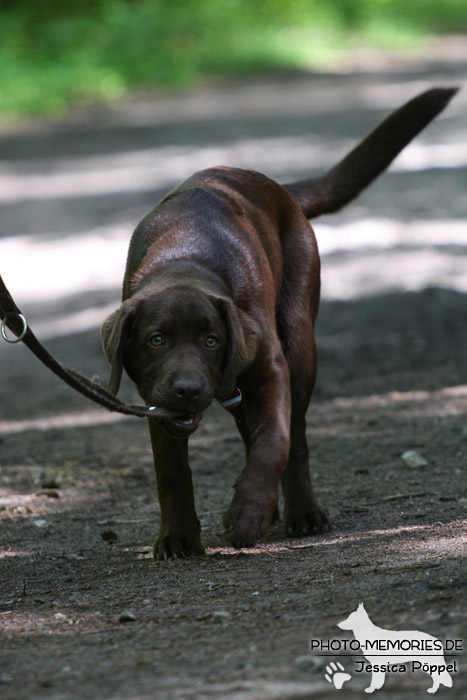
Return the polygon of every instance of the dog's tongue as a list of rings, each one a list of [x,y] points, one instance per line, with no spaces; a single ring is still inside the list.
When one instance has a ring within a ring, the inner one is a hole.
[[[196,413],[192,414],[188,414],[172,420],[177,427],[185,429],[191,429],[189,430],[195,429],[198,425],[202,417],[202,413]]]

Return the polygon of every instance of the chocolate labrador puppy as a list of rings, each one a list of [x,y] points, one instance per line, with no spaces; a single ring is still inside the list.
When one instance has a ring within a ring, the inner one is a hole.
[[[293,537],[325,532],[331,528],[330,520],[314,494],[310,480],[304,419],[315,381],[316,357],[314,330],[320,295],[320,261],[315,236],[307,219],[340,209],[383,171],[402,148],[446,106],[456,89],[432,89],[411,100],[385,121],[325,176],[281,186],[258,172],[218,167],[198,172],[167,195],[138,225],[131,240],[123,287],[123,304],[103,323],[103,345],[111,366],[109,389],[116,394],[124,367],[146,403],[171,410],[173,418],[149,420],[161,513],[160,532],[153,551],[157,559],[203,554],[188,457],[188,437],[197,429],[203,413],[215,398],[231,409],[246,449],[246,465],[236,481],[234,497],[223,519],[228,540],[236,547],[252,547],[267,531],[277,512],[279,484],[283,486],[285,533]]]

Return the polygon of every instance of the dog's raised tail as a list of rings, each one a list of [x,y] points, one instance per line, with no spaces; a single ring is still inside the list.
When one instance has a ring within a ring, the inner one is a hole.
[[[360,143],[340,162],[323,176],[287,184],[283,187],[292,195],[307,218],[313,218],[323,214],[337,211],[353,199],[375,179],[381,172],[385,170],[402,149],[442,111],[457,92],[459,88],[433,88],[414,98],[394,112]]]

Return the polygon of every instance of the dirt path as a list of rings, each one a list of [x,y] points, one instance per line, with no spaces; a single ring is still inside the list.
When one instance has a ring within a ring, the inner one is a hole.
[[[344,697],[362,697],[370,675],[358,672],[357,657],[310,655],[310,640],[353,639],[335,625],[363,603],[375,624],[390,629],[423,630],[443,640],[466,640],[467,275],[466,271],[467,99],[464,93],[379,183],[343,214],[315,224],[323,255],[323,301],[319,323],[320,373],[308,425],[314,480],[336,526],[334,533],[312,539],[284,539],[280,524],[253,550],[235,551],[224,544],[220,519],[244,455],[230,416],[216,406],[206,415],[192,441],[192,463],[207,558],[155,564],[150,556],[158,518],[149,442],[144,421],[119,419],[95,408],[59,384],[23,348],[0,345],[0,632],[0,697],[5,700],[148,699],[174,700],[210,698],[247,700],[333,697],[339,690],[325,679],[327,663],[338,660],[351,675]],[[199,167],[225,162],[259,169],[282,180],[331,165],[353,139],[363,136],[384,114],[427,85],[460,81],[466,76],[467,60],[452,62],[441,57],[435,62],[415,62],[376,74],[296,76],[153,100],[142,98],[115,109],[81,113],[58,124],[45,124],[0,136],[0,255],[2,275],[51,351],[78,370],[105,377],[107,370],[100,346],[98,325],[117,301],[127,242],[133,225],[173,182]],[[432,681],[425,673],[393,672],[377,695],[381,698],[422,698]],[[467,687],[465,652],[448,660],[458,663],[452,689],[440,688],[439,697],[465,698]],[[426,466],[408,468],[400,455],[413,449],[426,459]],[[128,383],[125,396],[136,399]]]

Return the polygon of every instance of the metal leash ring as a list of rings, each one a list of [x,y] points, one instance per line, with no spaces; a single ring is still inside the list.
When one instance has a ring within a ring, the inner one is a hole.
[[[15,344],[23,340],[25,336],[28,329],[27,322],[25,318],[22,314],[18,314],[18,316],[21,320],[23,324],[23,328],[21,332],[17,337],[13,338],[9,337],[6,332],[6,319],[3,320],[1,326],[1,335],[5,341],[11,344]]]

